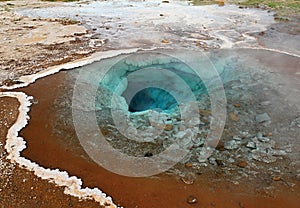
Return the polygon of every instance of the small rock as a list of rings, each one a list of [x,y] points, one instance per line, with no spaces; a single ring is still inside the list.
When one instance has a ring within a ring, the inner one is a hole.
[[[164,14],[160,14],[160,16],[164,16]]]
[[[190,168],[193,166],[191,163],[187,163],[186,162],[185,167]]]
[[[194,137],[192,138],[193,146],[194,147],[196,148],[202,146],[204,144],[205,140],[205,139],[197,137]]]
[[[271,102],[269,101],[263,101],[261,104],[261,105],[266,106],[271,104]]]
[[[184,183],[188,185],[192,185],[194,183],[195,179],[196,178],[194,173],[190,172],[188,173],[186,173],[184,177],[181,177],[181,179]]]
[[[211,165],[217,165],[216,159],[212,157],[211,156],[208,160]]]
[[[225,5],[224,0],[219,0],[218,3],[219,6],[224,6]]]
[[[173,125],[169,124],[166,124],[164,128],[166,131],[171,131],[173,129]]]
[[[237,103],[236,104],[235,102],[234,107],[239,108],[241,107],[241,104]]]
[[[203,44],[199,41],[198,41],[196,42],[195,42],[197,47],[201,47],[202,45]]]
[[[259,139],[263,137],[263,134],[260,132],[257,133],[257,138],[259,138]]]
[[[238,167],[245,168],[247,166],[247,162],[245,161],[241,161],[238,163]]]
[[[239,118],[235,113],[231,112],[230,114],[229,112],[229,116],[231,119],[232,120],[236,122],[240,119]]]
[[[256,122],[260,123],[270,121],[270,118],[268,114],[266,113],[262,113],[264,114],[260,114],[256,115]]]
[[[235,163],[235,162],[234,158],[231,157],[226,160],[231,164]]]
[[[256,147],[256,146],[255,142],[251,141],[249,141],[246,146],[247,147],[251,149],[255,149]]]
[[[204,116],[208,117],[207,116],[211,115],[211,110],[207,110],[199,109],[198,111],[200,115]]]
[[[233,140],[240,141],[243,139],[238,136],[233,136]]]
[[[166,44],[170,43],[170,41],[166,39],[165,39],[161,41],[162,43]]]
[[[265,137],[258,137],[258,140],[262,142],[269,142],[271,140],[269,138]]]
[[[197,198],[195,196],[191,195],[187,197],[187,203],[189,204],[193,204],[197,203]]]
[[[276,157],[275,157],[272,155],[268,153],[259,151],[260,150],[252,150],[252,158],[258,161],[259,161],[267,163],[271,163],[276,161],[277,160]]]
[[[235,140],[231,140],[229,141],[224,143],[224,148],[228,150],[230,150],[237,149],[239,146],[240,144],[241,143]]]
[[[274,180],[272,181],[280,181],[282,179],[278,176],[274,176],[272,179]]]
[[[285,156],[287,153],[283,150],[274,150],[273,148],[272,153],[274,156]]]
[[[203,163],[207,162],[207,157],[202,155],[198,156],[197,160],[199,163]]]
[[[163,0],[162,3],[169,3],[169,1],[167,0]]]

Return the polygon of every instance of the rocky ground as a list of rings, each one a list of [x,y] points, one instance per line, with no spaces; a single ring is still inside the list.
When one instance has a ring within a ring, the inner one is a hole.
[[[18,8],[29,7],[51,6],[46,3],[38,1],[29,2],[19,1],[10,1],[8,2],[0,2],[0,22],[1,26],[0,35],[1,44],[0,49],[0,84],[8,86],[14,84],[19,77],[23,75],[27,75],[36,73],[49,67],[76,60],[91,55],[92,52],[103,50],[99,48],[105,43],[101,39],[90,41],[91,32],[80,24],[80,22],[66,18],[62,19],[37,19],[15,14],[12,10]]]

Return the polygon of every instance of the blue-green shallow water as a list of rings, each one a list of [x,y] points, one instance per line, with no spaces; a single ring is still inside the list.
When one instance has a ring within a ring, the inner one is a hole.
[[[225,131],[231,131],[230,135],[223,134],[224,140],[230,139],[234,136],[241,136],[246,132],[253,136],[260,132],[279,132],[272,138],[279,144],[295,143],[296,134],[287,138],[286,134],[287,128],[282,128],[283,122],[291,123],[293,119],[297,119],[297,109],[300,99],[296,96],[299,91],[298,58],[278,53],[261,50],[240,49],[238,50],[221,50],[208,53],[204,56],[218,73],[225,91],[227,102],[226,108],[227,116]],[[157,56],[144,60],[139,58],[122,61],[126,55],[101,61],[79,69],[85,71],[84,80],[88,83],[98,87],[93,104],[98,116],[100,126],[107,129],[107,121],[113,137],[122,138],[114,128],[114,122],[111,117],[111,109],[120,109],[122,113],[126,114],[135,127],[144,130],[151,126],[151,111],[146,111],[151,109],[166,117],[165,120],[159,121],[173,126],[173,130],[166,133],[171,137],[178,133],[178,117],[180,113],[176,107],[181,104],[186,104],[176,101],[177,97],[170,94],[179,95],[181,101],[190,102],[189,98],[182,89],[184,85],[171,84],[174,76],[168,77],[159,71],[165,69],[168,73],[172,72],[183,80],[196,98],[200,110],[211,110],[211,105],[206,86],[187,63],[179,63],[177,59]],[[160,143],[153,146],[153,142],[148,148],[142,148],[131,141],[118,139],[116,146],[129,154],[133,154],[142,155],[149,151],[157,154],[170,144],[167,140],[158,141],[166,136],[164,133],[161,137],[154,137],[148,141]],[[198,132],[198,139],[203,140],[209,131],[209,122],[213,117],[205,115],[200,115],[202,130]],[[256,121],[256,116],[266,113],[271,117],[270,123],[261,124]],[[142,106],[137,111],[146,110],[143,114],[129,113],[131,101],[136,106]],[[210,74],[207,62],[199,59],[197,63],[202,66],[204,75]],[[196,162],[199,150],[196,146],[188,160]],[[155,74],[133,74],[143,69],[158,70]],[[157,88],[147,88],[145,83],[150,80],[154,84],[165,83]],[[214,86],[214,77],[208,76],[208,86]],[[114,94],[117,98],[116,106],[112,105],[111,99]],[[292,106],[290,111],[285,111],[284,105]],[[83,97],[79,104],[90,102]],[[99,72],[101,79],[94,73],[95,69]],[[172,91],[161,90],[171,86]],[[201,145],[201,140],[195,142]],[[137,92],[131,96],[130,92]]]

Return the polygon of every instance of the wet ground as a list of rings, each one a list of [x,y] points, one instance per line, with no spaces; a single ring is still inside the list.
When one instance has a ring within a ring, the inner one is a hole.
[[[197,154],[201,148],[201,141],[193,145],[189,157],[168,171],[152,177],[135,178],[120,176],[110,172],[101,167],[92,160],[82,147],[74,131],[71,108],[72,92],[77,70],[64,71],[38,80],[29,86],[18,90],[34,97],[32,106],[29,113],[30,119],[29,124],[19,133],[26,141],[27,148],[20,154],[46,168],[65,170],[71,175],[82,179],[84,187],[97,187],[113,198],[115,204],[127,207],[281,207],[296,207],[299,202],[300,169],[299,146],[300,115],[299,104],[299,56],[300,52],[298,22],[280,23],[275,24],[271,13],[254,9],[240,9],[231,5],[220,7],[216,5],[204,7],[192,7],[184,2],[164,3],[153,1],[144,3],[132,1],[125,2],[109,1],[111,2],[72,3],[54,8],[21,9],[17,13],[29,15],[33,18],[70,18],[80,20],[90,31],[75,48],[75,52],[82,47],[89,50],[99,46],[97,41],[105,39],[105,50],[137,47],[146,49],[159,47],[180,49],[207,50],[223,48],[265,48],[268,50],[241,49],[237,50],[215,50],[208,54],[213,63],[230,72],[223,77],[227,101],[227,119],[222,138],[213,154],[205,161],[200,160]],[[91,202],[77,203],[75,198],[63,195],[63,190],[34,177],[32,173],[26,171],[1,159],[4,168],[1,168],[1,182],[3,186],[1,206],[8,207],[41,207],[58,206],[92,207],[97,206]],[[160,141],[150,145],[134,146],[121,138],[112,123],[106,123],[111,119],[103,112],[99,111],[99,125],[111,144],[125,153],[150,156],[165,145]],[[17,101],[1,98],[1,102],[7,103],[0,109],[4,114],[1,121],[6,122],[5,115],[10,115],[8,119],[11,123],[1,127],[1,142],[4,147],[6,131],[16,118]],[[198,115],[206,128],[211,119],[208,99],[198,101],[203,109]],[[175,122],[166,134],[170,140],[179,125]],[[20,193],[29,189],[34,191],[28,200]],[[134,116],[133,121],[140,124],[140,116]],[[43,189],[54,193],[43,195]],[[47,204],[47,197],[51,198],[52,205]],[[9,176],[4,176],[6,170],[10,170]],[[14,108],[10,112],[8,105]],[[174,10],[182,11],[177,14]],[[35,183],[36,189],[31,187]],[[14,188],[21,186],[20,190]]]
[[[169,3],[161,3],[161,1],[96,1],[79,4],[75,3],[69,4],[59,7],[42,9],[44,8],[18,10],[19,14],[44,18],[60,18],[65,17],[81,21],[88,28],[95,33],[92,38],[100,37],[108,39],[107,46],[113,48],[139,47],[146,48],[161,47],[192,48],[196,49],[200,48],[204,49],[215,48],[229,48],[235,46],[243,47],[250,46],[256,46],[256,41],[248,34],[257,31],[265,30],[265,26],[274,22],[272,13],[254,9],[240,9],[236,6],[232,5],[226,5],[222,7],[215,5],[210,5],[202,7],[192,6],[185,1],[176,1]]]
[[[17,99],[9,97],[0,97],[1,114],[0,121],[0,159],[1,157],[0,166],[0,196],[1,194],[0,203],[1,207],[52,207],[99,207],[99,205],[93,201],[87,201],[79,202],[77,198],[65,195],[63,187],[58,187],[54,184],[36,177],[33,172],[24,169],[13,163],[6,158],[7,154],[4,148],[6,141],[7,130],[13,125],[18,115],[18,110],[19,104]]]

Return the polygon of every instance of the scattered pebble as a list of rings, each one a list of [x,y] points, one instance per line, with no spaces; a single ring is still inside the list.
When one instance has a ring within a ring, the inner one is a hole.
[[[271,140],[267,137],[258,137],[258,140],[262,142],[269,142]]]
[[[240,161],[238,164],[239,167],[244,168],[247,166],[247,162],[245,161]]]
[[[166,131],[171,131],[173,129],[173,125],[169,124],[166,124],[164,128]]]
[[[189,173],[188,173],[183,177],[181,177],[181,179],[184,183],[188,185],[192,185],[194,182],[195,178],[195,174],[191,172]]]
[[[271,163],[276,161],[277,160],[276,157],[271,154],[272,153],[262,151],[260,150],[252,150],[252,158],[258,161],[264,162],[267,163]]]
[[[193,166],[191,163],[187,163],[186,162],[185,167],[190,168]]]
[[[170,43],[170,41],[166,39],[165,39],[161,41],[162,43],[166,44]]]
[[[272,179],[274,180],[272,181],[280,181],[281,179],[282,178],[278,176],[274,176]]]
[[[212,157],[209,158],[209,163],[213,165],[217,165],[216,159]]]
[[[243,139],[238,136],[233,136],[233,140],[240,141]]]
[[[241,107],[241,104],[237,103],[236,104],[235,102],[234,107],[239,108]]]
[[[256,148],[256,144],[252,141],[249,141],[246,146],[247,147],[251,149],[255,149]]]
[[[224,148],[228,150],[231,150],[239,148],[240,144],[240,142],[235,140],[231,140],[229,141],[224,143]]]
[[[260,123],[270,121],[271,120],[268,114],[266,113],[262,113],[264,114],[260,114],[256,115],[256,122]]]
[[[197,198],[195,196],[191,195],[187,197],[187,203],[189,204],[193,204],[197,203]]]
[[[207,110],[199,109],[198,111],[200,115],[204,116],[208,117],[207,116],[211,115],[211,110]]]
[[[258,139],[262,138],[263,136],[264,135],[260,132],[258,132],[257,135]]]
[[[235,113],[231,112],[230,114],[229,112],[229,116],[231,119],[232,120],[236,122],[240,119],[239,118]]]
[[[219,0],[218,2],[218,6],[224,6],[225,4],[223,0]]]

